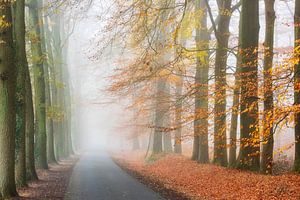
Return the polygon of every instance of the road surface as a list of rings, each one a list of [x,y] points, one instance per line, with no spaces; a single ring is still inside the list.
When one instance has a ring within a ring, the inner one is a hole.
[[[109,156],[105,153],[87,153],[82,156],[80,160],[74,168],[73,172],[71,176],[70,181],[66,195],[65,199],[68,200],[159,200],[164,199],[153,191],[130,176],[114,163]]]

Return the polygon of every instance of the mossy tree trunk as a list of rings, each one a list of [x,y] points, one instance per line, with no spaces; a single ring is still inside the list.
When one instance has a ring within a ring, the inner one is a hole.
[[[49,138],[47,138],[48,145],[48,161],[56,159],[55,152],[57,152],[55,146],[55,142],[57,145],[57,141],[59,138],[59,126],[60,120],[58,116],[57,117],[58,107],[57,86],[57,69],[56,71],[57,64],[54,60],[54,44],[52,43],[51,36],[52,33],[50,29],[50,19],[48,18],[44,18],[45,26],[46,47],[47,51],[49,67],[48,69],[49,71],[49,85],[51,93],[51,112],[53,124],[53,135],[49,135]]]
[[[25,71],[25,75],[26,81],[25,79],[26,95],[26,101],[25,99],[26,107],[26,122],[25,126],[26,142],[26,172],[27,180],[37,180],[38,178],[35,167],[35,155],[34,151],[35,147],[34,134],[35,136],[34,129],[34,113],[32,91],[31,79],[29,69],[28,67]]]
[[[57,163],[55,156],[54,145],[54,126],[53,117],[54,119],[53,110],[53,100],[51,97],[51,91],[50,86],[51,84],[50,69],[51,62],[53,65],[53,60],[52,49],[50,41],[51,37],[49,34],[47,39],[46,37],[46,33],[45,29],[46,29],[50,28],[48,26],[47,19],[43,18],[43,16],[41,13],[40,17],[43,22],[44,26],[41,27],[42,50],[46,58],[44,62],[45,80],[45,89],[46,105],[47,119],[46,123],[47,139],[47,158],[49,163]]]
[[[16,181],[17,185],[21,187],[26,185],[26,144],[25,140],[26,128],[26,83],[26,79],[25,72],[28,67],[27,59],[26,55],[25,32],[25,0],[19,0],[14,3],[14,20],[13,24],[14,30],[15,57],[16,61],[17,76],[16,97],[16,167]]]
[[[41,24],[41,20],[39,18],[39,14],[40,10],[39,9],[37,0],[30,0],[28,3],[29,11],[30,33],[31,48],[32,56],[32,60],[34,79],[34,88],[35,96],[34,94],[35,102],[35,110],[36,116],[35,120],[36,126],[36,138],[37,143],[36,147],[37,157],[37,165],[44,169],[48,169],[47,156],[47,146],[46,123],[46,108],[45,85],[45,81],[44,62],[45,56],[43,55],[42,48],[41,32],[40,28]]]
[[[15,99],[16,77],[16,69],[14,61],[13,38],[12,16],[11,9],[11,1],[2,1],[0,9],[0,17],[2,23],[0,29],[0,89],[0,122],[1,126],[0,133],[0,155],[1,159],[0,166],[0,198],[5,199],[17,195],[15,181],[15,126],[16,122]]]

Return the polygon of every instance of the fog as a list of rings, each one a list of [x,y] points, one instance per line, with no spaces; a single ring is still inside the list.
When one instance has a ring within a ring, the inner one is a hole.
[[[114,68],[115,57],[111,53],[109,57],[103,57],[98,61],[91,59],[95,45],[93,41],[103,27],[100,20],[97,17],[96,13],[99,13],[99,9],[103,9],[102,5],[96,6],[94,5],[82,20],[77,21],[71,37],[70,35],[68,64],[70,73],[70,78],[73,88],[72,87],[73,105],[73,129],[74,137],[79,137],[79,144],[75,144],[79,148],[85,150],[89,149],[102,148],[109,146],[108,142],[108,135],[112,135],[117,127],[122,122],[122,113],[124,113],[124,107],[121,103],[111,99],[107,92],[105,91],[109,84],[108,78],[111,74]]]
[[[102,56],[96,55],[102,47],[98,40],[103,32],[106,24],[105,20],[110,16],[112,8],[109,1],[95,1],[89,10],[82,19],[76,21],[76,25],[69,39],[68,63],[72,88],[73,105],[73,136],[79,139],[75,147],[83,150],[121,146],[119,138],[123,136],[127,138],[126,133],[131,131],[126,125],[130,119],[132,113],[125,108],[128,106],[125,99],[112,97],[105,91],[110,84],[109,76],[113,74],[115,68],[120,65],[119,60],[129,57],[117,50],[116,46],[106,49]],[[290,10],[293,10],[293,2],[278,1],[276,6],[276,10],[280,10],[281,14],[277,16],[275,46],[277,48],[287,48],[292,46],[293,30],[293,26],[287,25],[292,23],[293,18]],[[277,132],[275,139],[275,151],[293,142],[293,129],[284,129]],[[230,30],[233,35],[231,39],[231,46],[237,45],[238,27],[239,15],[236,11],[232,19],[232,23]],[[265,23],[264,22],[264,8],[262,2],[260,22],[261,26],[260,33],[260,42],[263,44]],[[229,59],[229,65],[235,66],[236,60],[232,55]],[[131,148],[131,143],[129,139],[127,143],[123,144],[122,148]],[[287,154],[292,156],[294,149],[289,147]],[[184,141],[191,147],[191,135],[189,140]],[[213,4],[212,9],[216,16],[217,10]],[[230,107],[233,101],[229,99],[228,106]],[[148,135],[149,131],[143,135]]]

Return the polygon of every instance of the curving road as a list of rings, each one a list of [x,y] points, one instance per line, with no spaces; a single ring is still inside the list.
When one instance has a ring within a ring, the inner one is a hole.
[[[114,163],[109,156],[105,153],[87,153],[82,156],[80,160],[75,167],[71,176],[69,185],[67,193],[65,197],[66,200],[160,200],[164,199],[153,191],[130,176]]]

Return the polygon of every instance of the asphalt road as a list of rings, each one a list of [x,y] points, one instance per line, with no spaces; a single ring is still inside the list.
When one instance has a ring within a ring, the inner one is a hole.
[[[85,153],[75,167],[71,176],[69,186],[66,195],[65,199],[68,200],[159,200],[164,199],[150,189],[145,186],[129,175],[113,162],[109,156],[105,153]]]

